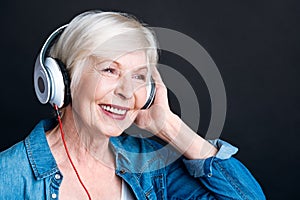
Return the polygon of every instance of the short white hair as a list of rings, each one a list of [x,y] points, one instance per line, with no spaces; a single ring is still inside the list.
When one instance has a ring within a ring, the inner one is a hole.
[[[109,58],[113,60],[127,53],[138,50],[142,50],[146,52],[147,63],[151,66],[155,66],[158,60],[158,47],[156,38],[154,33],[151,29],[131,15],[125,13],[115,12],[87,11],[75,17],[68,25],[56,43],[52,47],[50,51],[50,56],[61,60],[65,64],[71,79],[71,92],[76,86],[80,79],[82,70],[91,57],[104,58]]]

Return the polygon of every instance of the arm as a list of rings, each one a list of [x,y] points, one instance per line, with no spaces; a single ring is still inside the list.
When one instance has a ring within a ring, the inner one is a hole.
[[[181,121],[179,117],[169,117],[170,121],[166,120],[166,123],[163,129],[156,135],[159,135],[166,141],[170,143],[180,151],[185,157],[183,161],[188,172],[191,176],[200,181],[210,194],[219,199],[226,199],[230,198],[237,199],[265,199],[262,189],[246,167],[236,159],[232,157],[238,150],[237,148],[221,140],[207,141],[200,137],[185,124]],[[203,195],[201,190],[192,195]],[[188,180],[183,180],[182,185]],[[185,175],[180,175],[181,179]]]
[[[155,100],[153,105],[147,110],[140,111],[135,122],[141,128],[146,129],[173,146],[185,157],[184,164],[189,173],[183,173],[180,167],[174,170],[169,174],[181,174],[176,180],[182,183],[182,190],[188,181],[192,186],[196,179],[204,187],[208,194],[223,199],[233,198],[236,199],[265,199],[264,195],[259,185],[244,165],[234,158],[230,157],[237,152],[236,148],[220,140],[209,142],[200,136],[191,129],[176,115],[169,108],[167,96],[167,90],[156,68],[153,72],[153,77],[156,82],[157,91]],[[170,184],[168,191],[172,191],[176,184]],[[194,195],[208,195],[202,189],[200,193]],[[187,193],[192,191],[187,189]]]
[[[201,181],[206,188],[213,193],[217,197],[221,199],[233,198],[234,199],[256,199],[260,200],[265,198],[264,194],[260,186],[252,175],[249,171],[243,164],[233,157],[232,157],[238,150],[237,148],[221,140],[215,140],[210,142],[219,149],[217,154],[215,156],[205,159],[191,160],[183,159],[184,163],[190,175],[195,178]]]

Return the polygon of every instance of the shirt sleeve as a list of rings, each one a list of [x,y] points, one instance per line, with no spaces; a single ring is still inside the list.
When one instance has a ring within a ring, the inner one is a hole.
[[[238,150],[239,149],[224,141],[219,139],[215,140],[209,140],[210,143],[215,146],[219,150],[215,156],[205,159],[194,160],[182,159],[190,175],[200,180],[203,185],[219,199],[256,199],[260,200],[262,199],[266,199],[264,194],[259,184],[251,174],[247,168],[239,161],[232,156],[237,153]]]

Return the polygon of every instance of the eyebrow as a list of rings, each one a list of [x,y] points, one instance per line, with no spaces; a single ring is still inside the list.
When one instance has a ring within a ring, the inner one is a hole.
[[[146,70],[148,73],[148,67],[143,65],[143,66],[140,67],[134,70],[134,72],[143,71],[141,70]]]
[[[136,72],[139,71],[144,70],[148,71],[148,67],[146,65],[142,65],[140,66],[139,66],[133,69],[135,70],[132,71]],[[112,60],[110,60],[110,62],[115,64],[121,69],[122,68],[122,64],[116,61]]]
[[[102,63],[106,63],[106,62],[115,64],[120,70],[122,68],[122,64],[114,60],[110,60],[108,59],[101,62]],[[148,66],[146,65],[142,65],[140,66],[139,66],[134,69],[133,68],[133,72],[137,72],[142,70],[146,70],[148,73]]]

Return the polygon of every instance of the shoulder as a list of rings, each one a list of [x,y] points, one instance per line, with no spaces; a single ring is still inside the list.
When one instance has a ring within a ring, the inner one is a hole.
[[[134,163],[135,169],[141,169],[145,170],[144,172],[149,171],[147,170],[153,171],[164,168],[168,166],[173,163],[181,157],[180,153],[173,148],[172,145],[163,142],[156,138],[146,138],[139,136],[133,136],[123,135],[115,138],[111,138],[111,141],[113,149],[116,154],[121,154],[123,158],[125,158],[131,162],[129,163]]]
[[[0,183],[1,181],[0,188],[0,196],[6,199],[11,199],[17,197],[13,195],[19,195],[23,194],[23,190],[25,185],[26,185],[24,177],[33,176],[32,172],[26,152],[24,141],[21,141],[8,149],[0,153]]]
[[[17,184],[21,182],[18,181],[24,181],[24,179],[34,179],[33,168],[37,167],[37,162],[33,162],[33,158],[37,158],[37,160],[46,160],[45,152],[48,152],[48,149],[46,149],[47,143],[44,132],[44,127],[50,124],[47,120],[43,120],[38,123],[27,137],[6,150],[0,153],[0,181],[11,179],[15,181],[12,181]]]
[[[164,147],[165,143],[157,138],[156,137],[146,138],[140,135],[136,135],[132,136],[130,135],[124,134],[118,137],[111,138],[111,142],[115,148],[120,148],[127,151],[139,153],[144,152],[148,152],[155,151]]]
[[[111,137],[111,142],[116,149],[120,149],[127,152],[138,153],[142,153],[148,156],[150,155],[154,155],[160,157],[166,158],[171,156],[172,157],[176,156],[174,157],[178,158],[180,157],[179,153],[172,145],[167,143],[155,136],[145,138],[144,136],[140,135],[135,135],[133,136],[124,134],[118,137],[112,138]]]
[[[19,166],[25,162],[28,162],[24,141],[22,141],[14,145],[8,149],[0,153],[0,166],[2,172],[5,169],[13,169],[10,167],[14,167]]]

